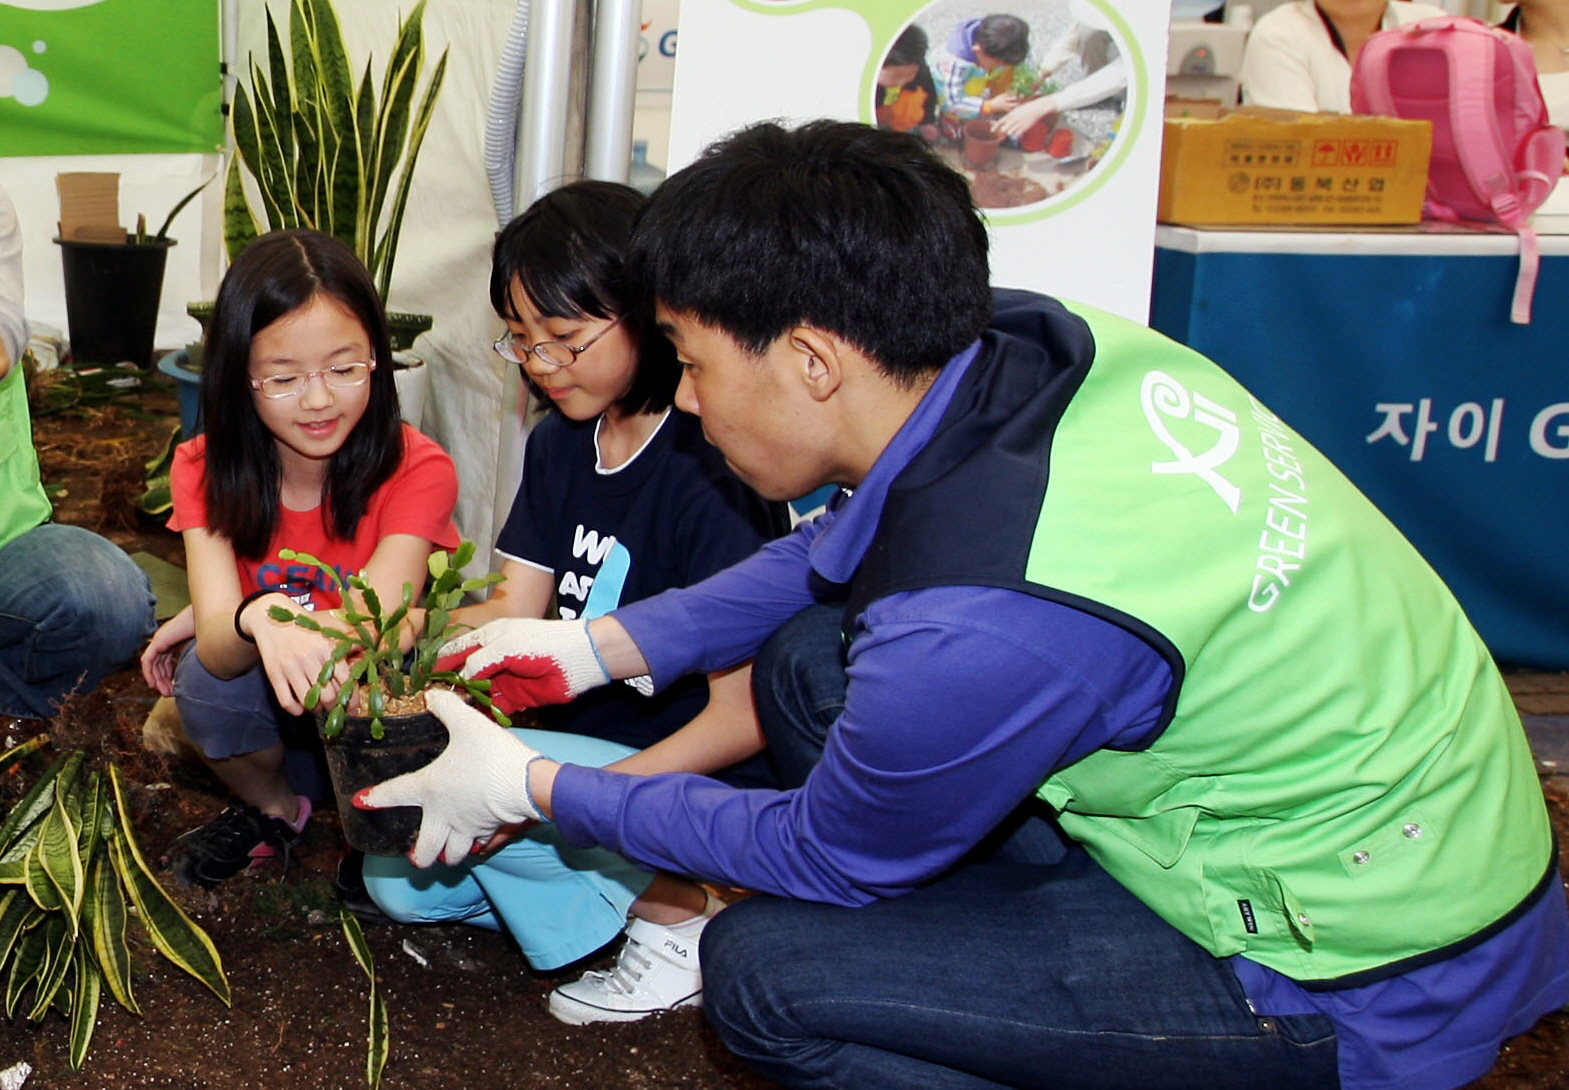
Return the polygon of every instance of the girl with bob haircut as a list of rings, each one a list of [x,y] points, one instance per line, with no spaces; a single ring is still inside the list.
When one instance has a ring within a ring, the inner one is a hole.
[[[738,561],[788,528],[784,506],[764,502],[729,470],[694,418],[672,407],[681,372],[670,344],[635,307],[623,263],[643,196],[625,185],[586,180],[562,187],[540,199],[503,229],[494,245],[490,300],[508,330],[494,345],[550,410],[528,435],[522,482],[497,545],[505,578],[486,602],[459,610],[458,619],[476,627],[500,618],[589,618],[665,590],[694,583]],[[627,931],[616,966],[554,989],[548,1002],[552,1015],[571,1023],[630,1020],[701,1001],[696,938],[721,904],[692,881],[646,871],[603,849],[573,849],[546,823],[511,832],[505,848],[457,865],[418,870],[405,858],[367,858],[364,877],[371,899],[402,922],[465,922],[511,932],[534,967],[547,971],[583,959]],[[543,729],[520,732],[558,759],[644,774],[667,771],[714,773],[728,782],[756,786],[772,783],[750,694],[750,662],[720,673],[681,679],[655,697],[623,684],[559,707],[537,709]]]
[[[343,575],[363,571],[382,599],[397,599],[405,582],[421,587],[432,548],[455,548],[459,538],[450,517],[458,494],[454,466],[441,447],[400,421],[385,315],[369,275],[349,247],[318,231],[270,232],[251,243],[224,276],[213,311],[199,393],[206,432],[178,446],[171,471],[174,511],[169,526],[183,533],[192,605],[157,631],[142,658],[144,676],[161,694],[174,696],[185,732],[207,765],[239,800],[208,823],[182,836],[168,858],[178,879],[207,887],[265,859],[288,855],[311,813],[311,795],[323,793],[312,750],[315,734],[301,702],[332,651],[326,637],[268,617],[270,606],[321,612],[341,607],[340,597],[319,571],[278,556],[283,547],[311,553]],[[342,662],[321,697],[329,701],[348,675]]]

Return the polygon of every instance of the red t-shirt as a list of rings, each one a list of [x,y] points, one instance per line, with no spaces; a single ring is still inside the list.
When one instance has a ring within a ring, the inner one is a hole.
[[[338,595],[316,569],[277,557],[279,548],[290,548],[313,555],[334,566],[340,578],[363,569],[382,539],[391,534],[407,534],[430,540],[437,548],[454,549],[461,539],[451,517],[459,489],[453,461],[440,446],[409,425],[403,424],[404,456],[393,476],[373,494],[350,542],[329,537],[321,506],[302,512],[279,507],[279,522],[262,559],[237,561],[241,590],[280,589],[310,609],[331,609],[341,605]],[[177,447],[171,469],[173,516],[167,524],[174,531],[205,527],[205,436],[199,436]],[[303,583],[312,583],[308,593]]]

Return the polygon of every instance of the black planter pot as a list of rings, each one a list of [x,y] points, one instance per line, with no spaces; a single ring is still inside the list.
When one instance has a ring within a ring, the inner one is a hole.
[[[71,352],[77,367],[85,363],[112,364],[128,360],[145,369],[152,367],[157,319],[168,248],[176,243],[171,239],[134,243],[128,235],[125,243],[53,239],[61,248]]]
[[[403,856],[412,848],[423,816],[420,807],[396,807],[378,810],[361,810],[351,802],[358,791],[425,766],[444,750],[449,739],[446,727],[431,713],[383,718],[384,738],[376,741],[371,735],[369,718],[347,717],[341,734],[323,741],[344,834],[351,846],[371,855]],[[318,715],[318,732],[324,716]]]

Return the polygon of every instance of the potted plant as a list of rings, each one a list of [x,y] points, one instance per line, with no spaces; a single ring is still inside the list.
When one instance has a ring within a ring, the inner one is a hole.
[[[434,551],[427,562],[432,581],[423,599],[423,620],[415,621],[415,587],[405,582],[399,602],[388,608],[360,574],[341,580],[332,567],[307,554],[280,549],[281,558],[317,567],[342,595],[342,627],[278,605],[270,608],[269,617],[323,634],[333,642],[333,653],[303,702],[316,713],[345,835],[351,845],[369,854],[396,855],[408,852],[418,831],[421,816],[417,807],[401,807],[365,812],[354,807],[351,800],[359,790],[426,765],[446,747],[447,729],[424,708],[424,692],[434,684],[462,691],[506,727],[510,721],[489,701],[489,682],[466,679],[454,671],[437,669],[440,648],[464,627],[451,618],[463,595],[501,581],[499,573],[464,579],[462,569],[472,559],[476,546],[466,541],[452,554]],[[340,662],[349,663],[350,677],[329,706],[321,706],[321,691]],[[401,651],[399,638],[406,619],[415,630],[412,651]]]
[[[167,250],[177,242],[167,234],[175,218],[200,192],[212,178],[207,179],[183,197],[168,214],[156,234],[147,234],[145,216],[138,215],[136,231],[112,240],[56,237],[53,241],[61,247],[67,313],[72,357],[78,365],[89,362],[110,364],[129,360],[144,369],[151,367]]]
[[[225,194],[225,242],[231,261],[261,229],[311,227],[346,242],[364,262],[385,303],[388,294],[413,172],[444,76],[448,52],[440,55],[421,95],[416,95],[425,60],[421,23],[426,0],[420,0],[401,23],[391,56],[378,82],[369,57],[356,83],[344,45],[340,24],[330,0],[291,0],[287,53],[270,10],[267,14],[267,67],[251,62],[249,87],[237,85],[231,118],[238,155],[231,159]],[[432,324],[428,315],[388,315],[395,327],[394,350],[411,348],[414,336]],[[263,214],[257,218],[247,200],[240,171],[241,161],[255,182]]]

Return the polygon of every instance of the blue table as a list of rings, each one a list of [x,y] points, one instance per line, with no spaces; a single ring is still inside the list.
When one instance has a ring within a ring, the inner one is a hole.
[[[1161,225],[1157,231],[1150,325],[1216,360],[1332,460],[1397,524],[1453,589],[1497,659],[1507,664],[1569,670],[1569,237],[1544,235],[1532,324],[1518,327],[1507,320],[1518,260],[1513,236],[1415,229],[1368,232],[1206,230]]]

